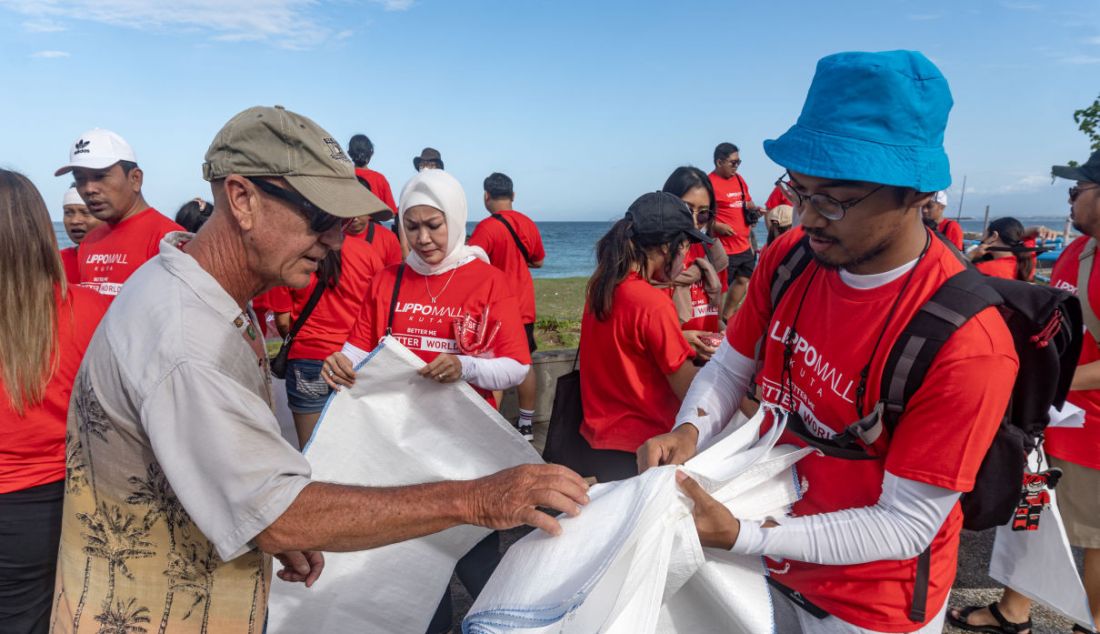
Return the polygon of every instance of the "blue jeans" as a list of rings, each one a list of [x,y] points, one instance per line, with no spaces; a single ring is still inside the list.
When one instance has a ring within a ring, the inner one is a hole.
[[[321,376],[323,361],[306,359],[292,359],[287,361],[287,369],[285,382],[289,408],[293,413],[304,414],[318,413],[322,411],[332,390]]]

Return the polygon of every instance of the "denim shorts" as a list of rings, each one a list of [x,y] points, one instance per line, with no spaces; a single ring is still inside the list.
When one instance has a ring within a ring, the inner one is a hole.
[[[287,369],[285,381],[289,408],[293,413],[304,414],[318,413],[322,411],[332,390],[321,376],[323,361],[307,359],[292,359],[287,361]]]

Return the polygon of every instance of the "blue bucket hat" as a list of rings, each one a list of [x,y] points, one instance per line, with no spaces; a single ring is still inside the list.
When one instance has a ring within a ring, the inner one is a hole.
[[[802,111],[796,124],[778,139],[764,141],[764,151],[772,161],[790,170],[821,178],[852,180],[911,188],[923,193],[947,189],[951,182],[949,163],[943,144],[948,114],[953,104],[948,83],[937,67],[920,52],[899,50],[879,53],[849,52],[835,54],[820,59]]]

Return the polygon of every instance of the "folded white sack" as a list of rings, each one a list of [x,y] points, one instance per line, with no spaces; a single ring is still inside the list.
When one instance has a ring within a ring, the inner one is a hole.
[[[772,632],[772,611],[761,559],[701,549],[693,523],[690,500],[679,490],[675,480],[676,467],[657,467],[629,480],[597,485],[590,490],[591,501],[577,518],[561,518],[563,533],[557,538],[534,532],[513,545],[462,623],[465,634],[499,634],[507,632],[629,633],[670,632]],[[753,519],[782,515],[800,495],[792,464],[812,450],[775,445],[784,427],[784,415],[761,438],[758,432],[765,416],[762,411],[682,467],[738,517]]]

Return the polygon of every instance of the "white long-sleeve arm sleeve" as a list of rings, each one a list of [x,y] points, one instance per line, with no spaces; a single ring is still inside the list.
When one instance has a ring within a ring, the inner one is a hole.
[[[684,399],[676,419],[675,428],[689,422],[699,430],[698,446],[702,447],[726,426],[738,409],[755,373],[755,363],[753,359],[739,353],[724,339],[711,359],[694,378]]]
[[[740,554],[761,555],[827,565],[855,564],[883,560],[902,560],[914,557],[928,547],[960,496],[959,492],[885,473],[880,499],[872,506],[791,518],[781,518],[779,527],[762,528],[761,522],[742,520],[738,537],[731,551]]]
[[[462,367],[462,378],[472,385],[487,390],[502,390],[517,386],[526,378],[530,365],[522,364],[514,359],[508,357],[486,358],[457,355]]]

